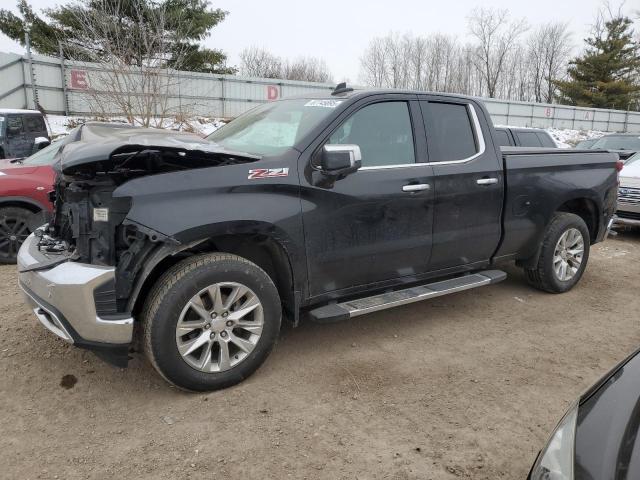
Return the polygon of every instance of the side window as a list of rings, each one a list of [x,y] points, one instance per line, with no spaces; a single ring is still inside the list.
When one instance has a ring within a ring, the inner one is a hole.
[[[10,115],[7,118],[7,122],[6,131],[8,137],[15,136],[22,134],[24,130],[22,116]]]
[[[511,142],[508,134],[507,131],[503,130],[496,130],[496,136],[498,140],[499,146],[511,146]]]
[[[543,147],[538,137],[535,132],[517,132],[516,134],[520,142],[520,146],[525,147]]]
[[[361,150],[363,167],[398,165],[415,163],[414,142],[409,110],[407,102],[393,101],[395,102],[382,102],[366,106],[359,110],[350,117],[332,134],[327,143],[332,144],[354,144],[359,146]]]
[[[454,161],[467,159],[479,152],[469,112],[467,105],[450,103],[430,102],[423,104],[423,115],[428,111],[429,119],[425,119],[429,149],[430,162]]]
[[[46,128],[43,117],[32,115],[25,117],[25,124],[27,131],[34,132],[46,132]]]
[[[553,148],[557,148],[557,146],[549,134],[545,133],[537,133],[538,138],[541,143],[543,147]]]

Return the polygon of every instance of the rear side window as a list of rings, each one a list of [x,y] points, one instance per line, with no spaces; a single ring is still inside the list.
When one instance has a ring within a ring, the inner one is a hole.
[[[429,158],[431,162],[438,162],[464,160],[478,153],[475,135],[467,105],[450,103],[428,102],[427,104],[423,103],[423,115],[427,114],[425,120],[429,150]]]
[[[549,134],[541,132],[537,133],[538,138],[544,148],[545,147],[552,148],[556,148],[557,146]]]
[[[507,131],[501,130],[496,130],[496,138],[497,136],[499,146],[511,146],[512,144],[509,135]]]
[[[27,131],[34,132],[46,132],[46,128],[43,117],[33,115],[31,116],[25,116],[25,124]]]
[[[7,135],[14,135],[18,134],[23,133],[24,129],[22,116],[14,115],[9,115],[7,118],[7,125],[6,129],[7,131]]]
[[[520,146],[525,147],[541,147],[543,146],[536,132],[516,132],[515,134],[519,141]]]
[[[334,131],[329,140],[328,144],[354,144],[359,146],[361,150],[363,167],[373,167],[408,164],[415,163],[414,142],[409,109],[407,102],[398,101],[377,103],[366,106],[356,112]]]

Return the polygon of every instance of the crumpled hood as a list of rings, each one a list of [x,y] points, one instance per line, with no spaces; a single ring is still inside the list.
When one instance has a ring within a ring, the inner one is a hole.
[[[180,152],[200,152],[207,154],[222,155],[243,158],[252,161],[260,159],[260,157],[249,153],[230,151],[221,146],[206,140],[194,134],[155,129],[123,129],[111,131],[107,136],[96,136],[96,138],[83,138],[81,142],[72,143],[66,146],[62,153],[61,160],[57,167],[63,174],[72,174],[79,170],[94,164],[100,164],[100,168],[109,168],[114,162],[113,156],[122,153],[134,152],[138,150],[170,150]]]

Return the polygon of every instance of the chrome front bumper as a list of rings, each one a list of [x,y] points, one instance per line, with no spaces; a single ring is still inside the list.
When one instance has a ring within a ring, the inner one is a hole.
[[[27,302],[32,308],[40,323],[53,333],[68,342],[89,348],[93,345],[115,344],[120,345],[128,344],[132,341],[133,327],[133,318],[129,317],[100,318],[97,314],[94,293],[96,288],[114,280],[116,268],[91,265],[68,261],[55,264],[56,260],[65,260],[59,255],[48,255],[39,251],[37,247],[39,239],[32,233],[23,244],[18,254],[18,271],[19,283]]]

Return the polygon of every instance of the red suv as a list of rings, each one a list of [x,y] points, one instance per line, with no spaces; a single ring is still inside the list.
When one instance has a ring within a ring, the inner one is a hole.
[[[68,135],[25,159],[0,160],[0,264],[15,263],[18,250],[22,243],[35,228],[47,222],[53,210],[49,195],[53,188],[55,172],[52,166],[58,159],[58,152],[69,143],[80,141],[88,141],[109,135],[116,128],[135,128],[129,125],[92,122],[73,129]]]

